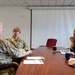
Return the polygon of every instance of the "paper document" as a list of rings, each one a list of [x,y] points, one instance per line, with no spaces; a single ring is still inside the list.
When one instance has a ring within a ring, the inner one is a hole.
[[[69,61],[71,60],[75,60],[75,58],[70,58]]]
[[[28,59],[46,59],[42,56],[30,56],[28,57],[26,58]]]
[[[24,62],[22,63],[27,64],[44,64],[42,60],[24,60]]]
[[[72,53],[70,50],[60,50],[61,54]]]

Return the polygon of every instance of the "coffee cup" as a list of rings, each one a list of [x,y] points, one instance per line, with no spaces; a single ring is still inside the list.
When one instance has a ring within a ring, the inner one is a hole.
[[[53,46],[53,50],[56,51],[57,49],[57,47]]]
[[[65,57],[68,61],[71,57],[73,55],[70,53],[66,53],[65,56]]]

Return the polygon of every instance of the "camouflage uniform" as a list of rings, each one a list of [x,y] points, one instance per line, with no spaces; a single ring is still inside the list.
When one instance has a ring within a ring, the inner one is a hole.
[[[0,75],[15,75],[15,71],[13,67],[10,68],[2,70],[0,70]]]
[[[29,50],[25,42],[23,42],[25,41],[20,38],[17,38],[17,39],[13,36],[14,37],[10,38],[9,42],[11,42],[13,46],[19,49],[25,49],[23,50],[28,51]]]
[[[24,57],[26,54],[25,50],[20,50],[12,46],[11,43],[2,38],[0,38],[0,66],[5,64],[9,64],[12,63],[12,57],[17,58]],[[0,75],[14,75],[15,71],[14,72],[14,68],[7,68],[9,69],[1,70],[0,71]]]

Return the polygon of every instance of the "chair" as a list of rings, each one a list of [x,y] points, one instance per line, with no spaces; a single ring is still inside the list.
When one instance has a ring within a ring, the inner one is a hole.
[[[56,46],[57,40],[58,39],[52,38],[48,39],[47,40],[46,45],[42,45],[38,47],[51,47]]]
[[[12,57],[13,61],[19,64],[20,64],[20,63],[24,57],[16,58]]]
[[[8,42],[10,38],[6,38],[6,39]]]
[[[16,73],[18,67],[18,63],[14,62],[10,63],[12,64],[8,64],[0,65],[0,71],[1,71],[12,68],[14,69],[14,73]]]
[[[47,39],[46,46],[47,47],[51,47],[56,46],[57,40],[58,39],[51,38],[49,39]]]
[[[57,40],[58,39],[51,38],[49,39],[47,39],[46,46],[47,47],[51,47],[56,46]]]

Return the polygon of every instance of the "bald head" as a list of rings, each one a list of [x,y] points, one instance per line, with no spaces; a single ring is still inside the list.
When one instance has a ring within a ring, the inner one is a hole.
[[[0,26],[3,26],[2,23],[3,22],[0,22]]]
[[[0,23],[0,35],[1,37],[3,30],[3,26],[1,21]]]

